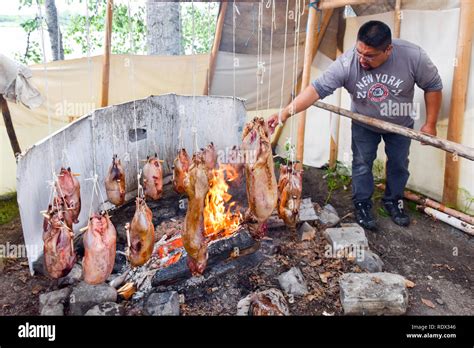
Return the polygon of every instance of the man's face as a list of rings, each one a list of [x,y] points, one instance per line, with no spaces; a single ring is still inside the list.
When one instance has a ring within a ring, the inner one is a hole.
[[[356,51],[361,67],[366,70],[370,70],[376,68],[384,63],[389,57],[392,51],[392,45],[390,45],[383,51],[373,47],[367,45],[360,41],[357,41],[356,47]]]

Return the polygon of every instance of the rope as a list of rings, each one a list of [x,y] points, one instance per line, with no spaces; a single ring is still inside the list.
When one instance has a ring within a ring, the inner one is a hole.
[[[271,86],[271,82],[272,64],[272,60],[273,40],[273,32],[275,24],[275,0],[272,0],[272,19],[271,28],[270,43],[270,47],[269,68],[268,88],[268,92],[267,109],[270,109],[270,104]]]
[[[133,43],[133,29],[132,24],[130,19],[131,17],[130,0],[128,0],[127,6],[128,12],[129,37],[130,47],[129,59],[130,63],[130,68],[129,79],[131,75],[131,89],[133,101],[134,130],[135,130],[136,157],[137,179],[137,193],[138,197],[142,197],[143,193],[143,189],[140,182],[142,171],[139,164],[139,155],[138,132],[137,120],[136,105],[135,90],[134,67],[133,59],[132,55],[134,46]]]
[[[285,24],[284,48],[283,55],[283,67],[282,71],[283,71],[282,81],[280,97],[280,108],[279,108],[281,111],[283,104],[283,99],[284,83],[285,79],[286,59],[286,53],[287,39],[288,19],[288,14],[289,0],[286,0]]]
[[[235,46],[235,39],[236,19],[236,10],[238,13],[238,9],[236,3],[235,5],[235,0],[233,2],[233,54],[233,102],[234,114],[235,118],[237,116],[236,109],[236,65]]]
[[[257,44],[257,69],[256,73],[257,83],[257,95],[256,112],[258,113],[260,101],[260,86],[263,82],[263,74],[265,70],[264,66],[264,62],[262,60],[262,36],[263,7],[263,0],[261,0],[259,4],[258,21]]]
[[[40,22],[40,32],[41,44],[43,60],[44,71],[45,81],[44,79],[45,86],[46,98],[47,102],[45,103],[47,111],[48,123],[48,129],[50,153],[50,160],[51,172],[53,179],[53,184],[51,185],[48,180],[47,182],[51,187],[50,198],[49,203],[51,200],[55,191],[55,181],[54,158],[54,152],[51,134],[52,134],[52,127],[51,114],[49,104],[49,92],[48,75],[48,71],[46,67],[46,62],[47,62],[46,58],[44,38],[44,32],[42,23],[43,19],[41,7],[39,2],[37,2],[38,13],[38,17]]]
[[[192,111],[192,130],[194,142],[193,144],[194,148],[193,149],[193,153],[199,150],[197,138],[196,115],[195,109],[196,87],[196,63],[195,40],[195,17],[194,0],[191,1],[192,11],[192,44],[193,66],[193,88]]]

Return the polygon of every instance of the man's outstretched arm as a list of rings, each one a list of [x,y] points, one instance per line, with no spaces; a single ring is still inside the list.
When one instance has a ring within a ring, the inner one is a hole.
[[[314,87],[310,84],[289,104],[281,111],[281,122],[285,122],[288,118],[300,112],[305,110],[313,104],[320,99],[319,95]],[[279,113],[275,113],[269,117],[267,122],[272,134],[278,124],[280,120]]]
[[[436,136],[437,135],[436,126],[437,121],[439,112],[441,107],[442,97],[442,90],[436,91],[426,91],[424,95],[425,102],[426,108],[426,119],[425,124],[421,127],[420,131],[431,135]]]

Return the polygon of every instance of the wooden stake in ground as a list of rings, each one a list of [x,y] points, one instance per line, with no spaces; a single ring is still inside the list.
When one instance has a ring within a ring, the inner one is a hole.
[[[348,110],[318,101],[313,105],[315,106],[341,115],[371,126],[380,129],[393,133],[399,134],[432,146],[468,159],[474,161],[474,148],[473,148],[434,136],[430,135],[405,127],[364,115],[352,112]]]
[[[5,126],[11,145],[15,158],[19,153],[20,155],[21,151],[16,135],[8,106],[7,102],[4,98],[3,95],[0,95],[1,111],[2,109],[3,118]]]
[[[203,95],[209,95],[210,90],[215,69],[215,65],[218,51],[219,50],[224,22],[224,20],[228,2],[224,1],[225,2],[221,2],[221,5],[218,18],[217,20],[216,29],[214,40],[209,60],[208,74],[206,76],[206,80],[204,88]]]
[[[339,133],[340,123],[340,116],[334,113],[330,113],[330,148],[329,167],[333,169],[336,167],[338,152]],[[336,93],[337,105],[341,107],[341,102],[342,92],[340,88]],[[339,57],[342,53],[338,47],[337,52],[337,57]]]
[[[103,64],[102,72],[101,101],[101,107],[104,107],[108,105],[109,93],[110,62],[111,42],[112,27],[113,9],[113,0],[108,0],[107,3],[106,22],[105,45]]]
[[[463,122],[466,103],[466,98],[471,60],[471,52],[474,28],[474,2],[471,0],[462,0],[461,4],[459,30],[453,81],[452,85],[451,100],[448,128],[447,139],[458,143],[462,141]],[[446,154],[443,196],[443,204],[456,206],[457,203],[460,168],[459,158],[450,154]]]

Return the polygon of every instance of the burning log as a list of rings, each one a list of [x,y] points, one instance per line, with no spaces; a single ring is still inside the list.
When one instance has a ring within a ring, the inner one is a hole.
[[[235,255],[235,250],[240,250],[240,254],[244,253],[243,251],[255,246],[256,243],[246,230],[237,233],[226,239],[220,239],[210,244],[208,248],[209,255],[207,272],[212,266]],[[187,254],[177,262],[163,269],[157,271],[153,277],[152,282],[152,286],[168,285],[187,278],[191,278],[192,274],[187,266]]]

